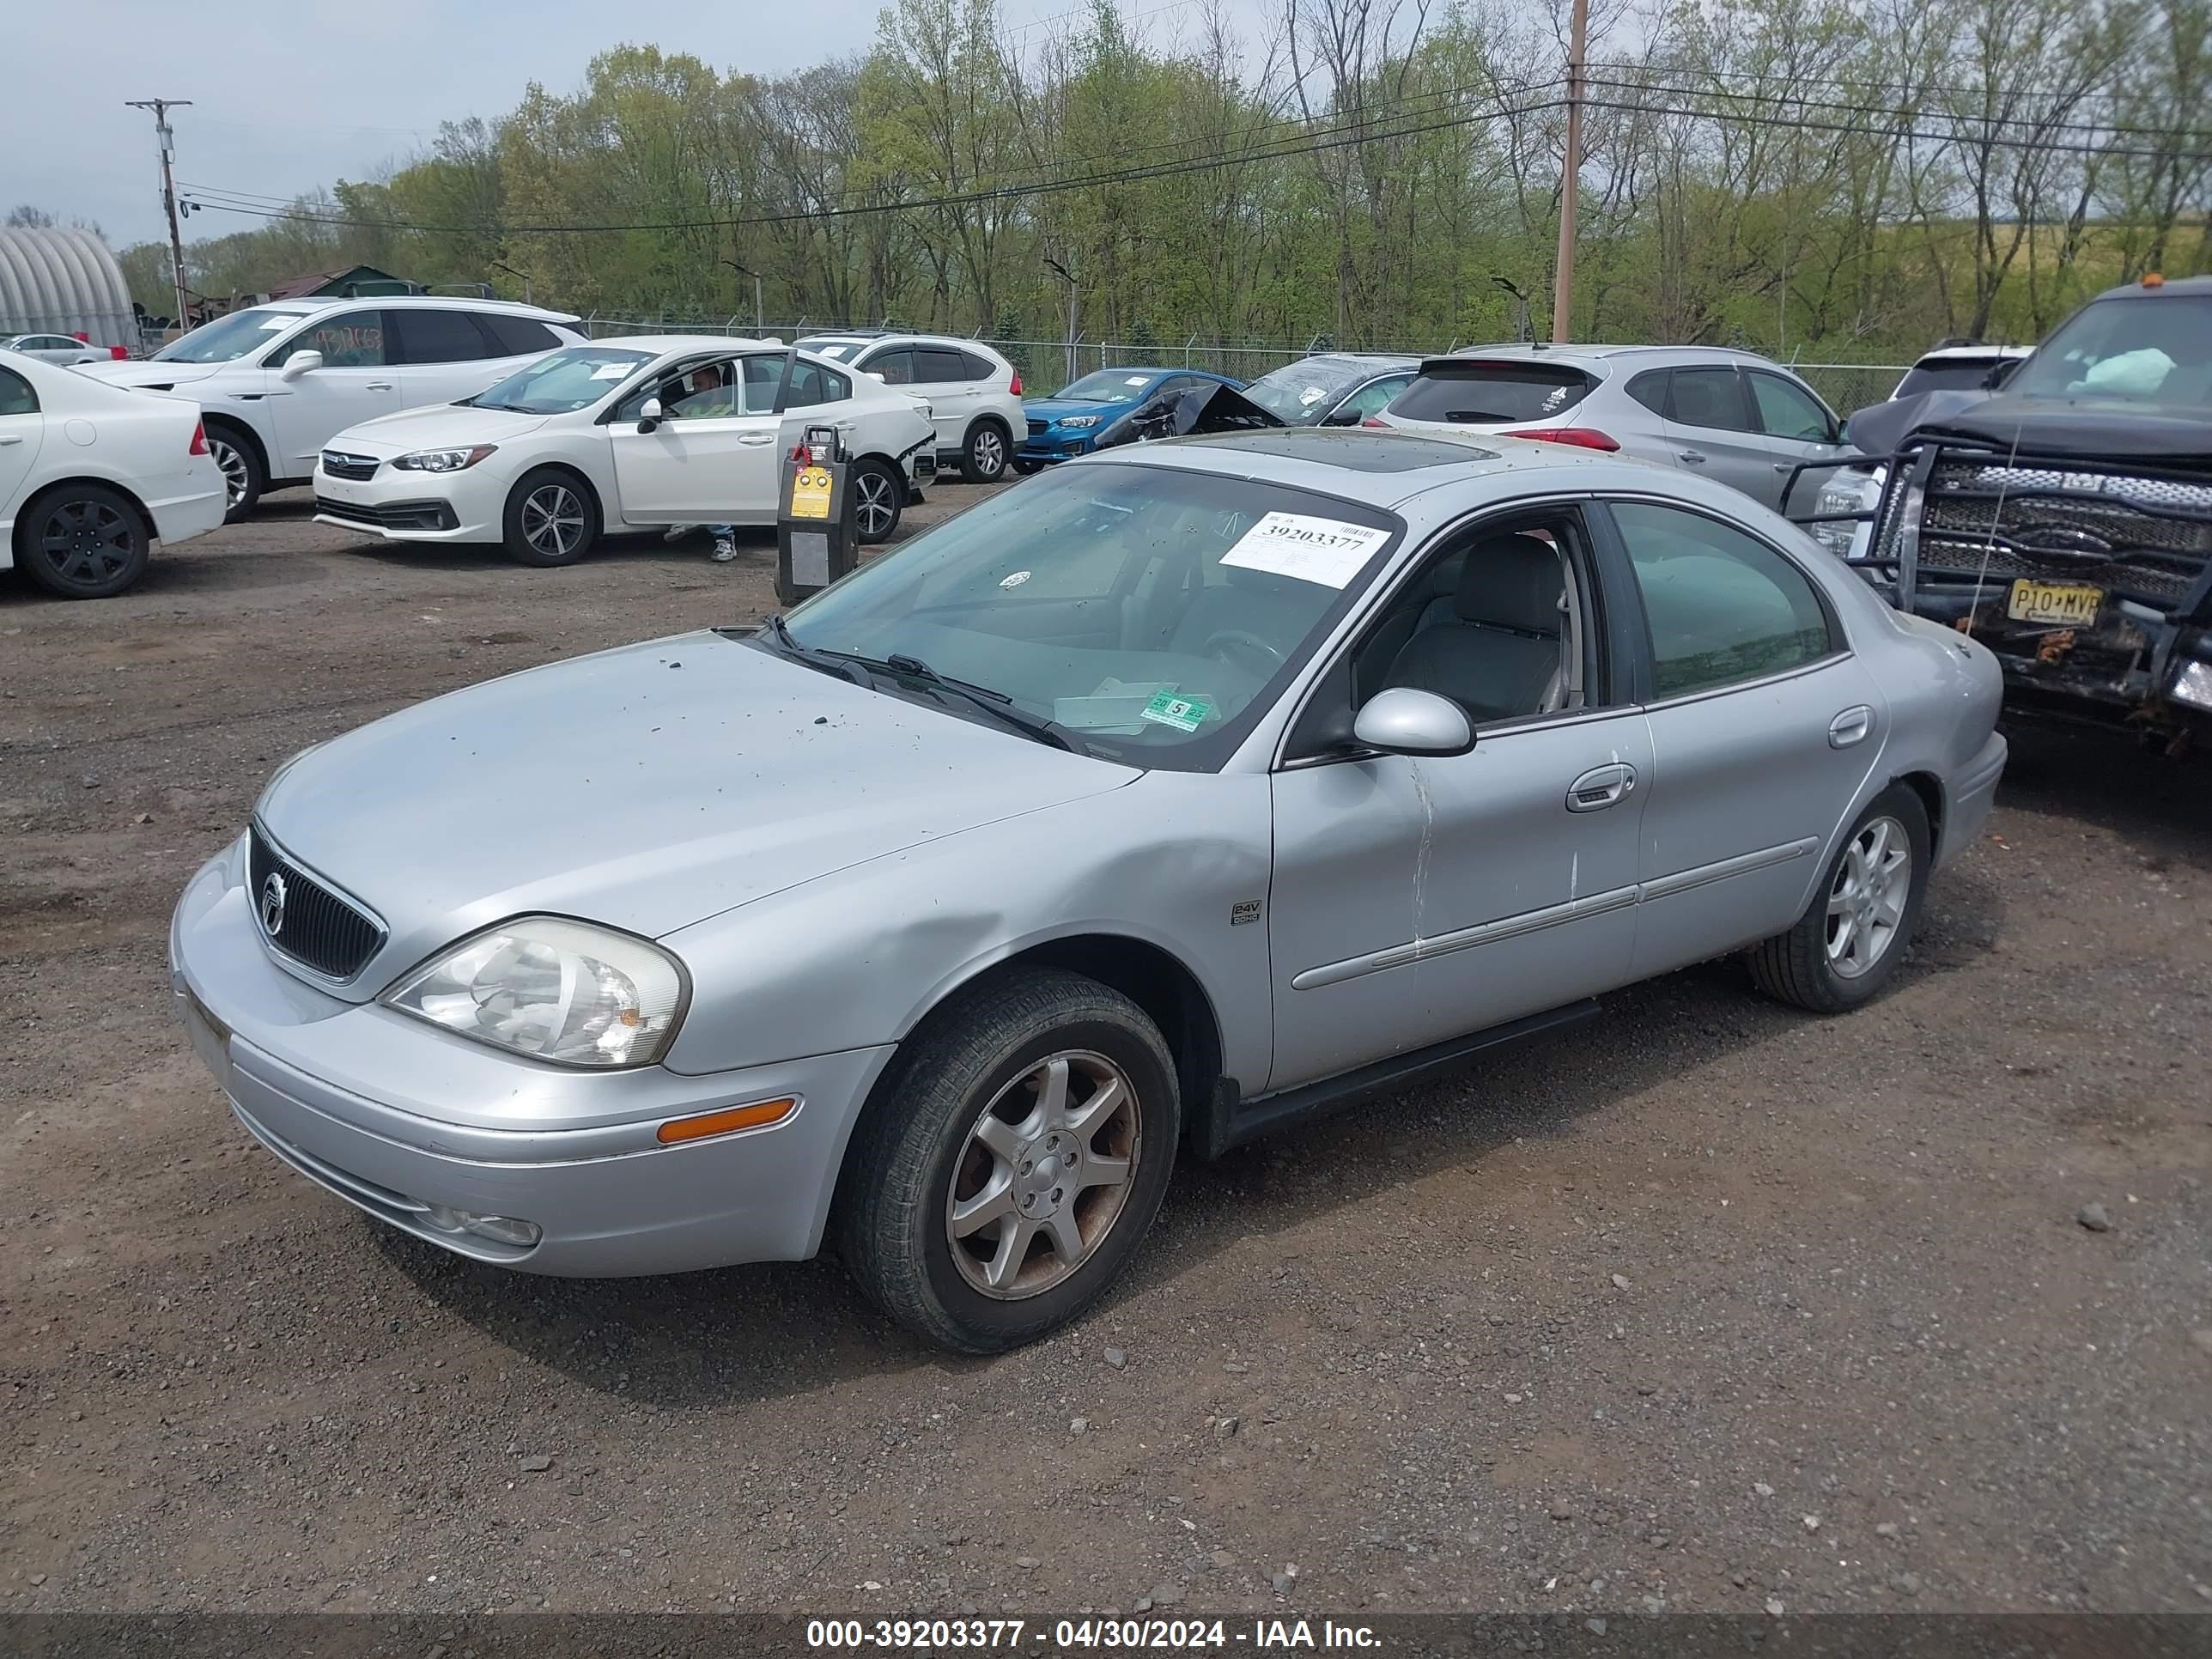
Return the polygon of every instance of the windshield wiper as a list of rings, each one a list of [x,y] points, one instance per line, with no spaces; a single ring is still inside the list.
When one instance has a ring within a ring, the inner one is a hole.
[[[1015,706],[1007,693],[945,678],[916,657],[896,653],[879,662],[857,658],[852,659],[866,666],[923,683],[934,690],[949,692],[1037,741],[1074,753],[1089,753],[1086,745],[1055,721],[1029,714]]]
[[[781,614],[771,615],[752,637],[772,641],[771,648],[806,666],[872,690],[867,674],[860,661],[843,653],[824,652],[802,644],[791,634]]]

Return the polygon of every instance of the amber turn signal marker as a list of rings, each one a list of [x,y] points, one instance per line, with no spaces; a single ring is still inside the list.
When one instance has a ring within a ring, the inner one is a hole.
[[[2148,289],[2154,289],[2163,287],[2165,280],[2161,273],[2151,272],[2145,275],[2142,279],[2142,286]]]
[[[677,1119],[663,1123],[657,1131],[657,1139],[663,1143],[677,1143],[761,1127],[780,1121],[796,1109],[798,1100],[786,1097]]]

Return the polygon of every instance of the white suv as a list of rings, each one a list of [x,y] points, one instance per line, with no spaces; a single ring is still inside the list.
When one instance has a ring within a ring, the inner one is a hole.
[[[77,371],[114,384],[184,394],[201,404],[209,448],[225,477],[229,520],[250,514],[264,490],[309,481],[322,448],[339,432],[374,416],[472,396],[546,352],[585,340],[575,316],[498,301],[430,296],[376,296],[276,302],[235,311],[181,336],[148,361],[88,364]]]
[[[812,335],[795,342],[799,347],[872,375],[927,403],[938,433],[938,459],[940,465],[958,465],[963,480],[972,483],[996,483],[1006,473],[1017,438],[1027,431],[1019,373],[997,351],[972,339],[856,330]]]

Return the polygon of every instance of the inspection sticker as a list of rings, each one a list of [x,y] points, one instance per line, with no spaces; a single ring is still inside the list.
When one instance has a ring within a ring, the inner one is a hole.
[[[1222,557],[1221,564],[1263,571],[1338,589],[1344,587],[1389,537],[1389,531],[1346,522],[1274,510],[1266,514]]]
[[[1212,701],[1203,696],[1180,694],[1171,689],[1164,689],[1156,694],[1139,712],[1140,719],[1165,725],[1187,733],[1196,732],[1202,722],[1212,711]]]

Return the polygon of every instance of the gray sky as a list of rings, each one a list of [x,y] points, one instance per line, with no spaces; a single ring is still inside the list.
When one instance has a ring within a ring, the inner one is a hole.
[[[722,69],[772,75],[867,46],[881,0],[805,0],[787,6],[759,0],[465,0],[296,1],[289,6],[179,7],[175,0],[24,0],[5,26],[9,55],[20,67],[0,104],[0,213],[21,202],[100,224],[117,248],[163,235],[152,116],[124,102],[157,95],[194,101],[173,115],[180,183],[283,199],[342,177],[361,179],[428,144],[441,120],[505,113],[532,78],[561,93],[577,86],[592,54],[626,40],[694,53]],[[1000,0],[1006,33],[1023,43],[1079,21],[1080,0]],[[1194,22],[1204,0],[1121,0],[1140,32],[1163,39]],[[260,220],[210,210],[185,222],[187,240],[252,227]],[[1230,13],[1257,19],[1267,0],[1230,0]]]

